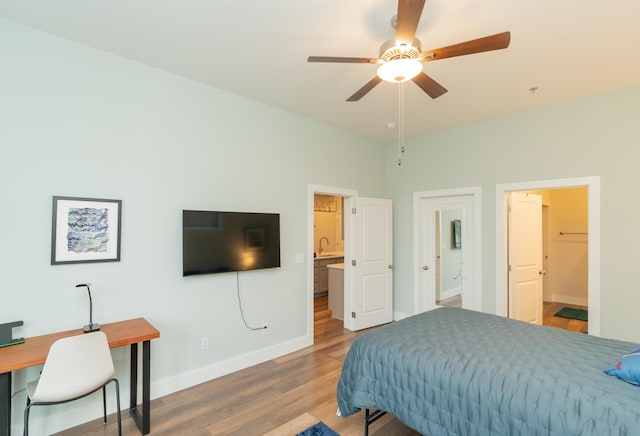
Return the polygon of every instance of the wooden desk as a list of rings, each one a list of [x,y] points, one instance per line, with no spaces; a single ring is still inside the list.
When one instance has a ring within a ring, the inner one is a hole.
[[[143,318],[129,320],[101,325],[101,331],[106,334],[111,349],[131,344],[130,387],[130,413],[143,435],[150,432],[150,340],[161,337],[159,331]],[[21,344],[0,348],[0,436],[10,436],[11,430],[11,377],[13,371],[41,364],[45,362],[51,344],[57,340],[66,337],[83,334],[81,329],[67,331],[29,338]],[[142,343],[142,402],[140,412],[137,405],[138,355],[138,343]]]

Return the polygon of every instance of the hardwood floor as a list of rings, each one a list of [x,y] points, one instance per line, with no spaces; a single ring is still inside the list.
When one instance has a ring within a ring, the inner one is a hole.
[[[353,340],[364,332],[352,332],[341,327],[343,322],[330,317],[325,298],[316,300],[315,344],[302,350],[152,401],[152,435],[266,435],[273,436],[294,435],[321,420],[342,436],[363,435],[363,411],[346,419],[336,416],[337,405],[335,397],[335,390],[344,358]],[[416,436],[420,434],[403,425],[391,415],[386,415],[370,427],[371,436]],[[65,436],[110,435],[118,433],[114,415],[110,415],[107,426],[99,419],[60,433]],[[576,331],[587,331],[588,323],[556,317],[552,315],[566,305],[554,303],[545,303],[544,312],[545,325]],[[128,413],[122,412],[123,435],[140,435]]]
[[[588,333],[588,322],[572,319],[563,318],[554,316],[558,311],[565,307],[577,308],[586,310],[587,308],[583,306],[565,304],[561,303],[544,302],[543,311],[543,325],[547,326],[554,327],[576,332]]]
[[[343,328],[343,322],[328,316],[322,316],[315,320],[315,344],[302,350],[152,401],[151,408],[151,435],[266,435],[275,436],[294,435],[319,421],[323,421],[342,436],[363,435],[363,411],[346,419],[337,416],[336,387],[343,361],[353,340],[363,332],[352,332]],[[106,435],[118,434],[115,415],[110,415],[106,426],[98,419],[58,434],[67,436]],[[370,435],[414,436],[420,434],[408,428],[389,414],[370,426]],[[123,435],[140,435],[139,431],[127,413],[122,412]]]

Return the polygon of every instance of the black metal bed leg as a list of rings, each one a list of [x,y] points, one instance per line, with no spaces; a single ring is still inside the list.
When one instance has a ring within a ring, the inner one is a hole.
[[[369,426],[369,425],[377,420],[386,414],[387,412],[379,410],[374,410],[374,411],[370,413],[370,409],[365,409],[365,414],[364,421],[365,425],[364,432],[364,436],[368,436]]]
[[[368,419],[369,415],[369,409],[365,409],[365,414],[364,425],[365,423],[364,432],[364,436],[368,436],[368,427],[369,423]]]

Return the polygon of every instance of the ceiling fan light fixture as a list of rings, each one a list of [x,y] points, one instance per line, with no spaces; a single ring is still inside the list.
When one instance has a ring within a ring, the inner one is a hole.
[[[381,65],[377,70],[377,74],[382,80],[393,83],[398,83],[413,79],[416,76],[422,71],[423,65],[418,59],[409,59],[405,58],[403,59],[397,59],[389,61]]]

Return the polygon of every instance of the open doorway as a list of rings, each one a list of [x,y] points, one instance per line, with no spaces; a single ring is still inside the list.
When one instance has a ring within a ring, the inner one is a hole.
[[[314,225],[314,206],[316,194],[331,196],[342,197],[345,211],[342,215],[343,225],[343,300],[342,314],[344,328],[355,331],[393,321],[393,244],[392,201],[388,199],[359,197],[356,191],[313,185],[308,185],[307,302],[308,336],[313,339],[314,319],[314,269],[316,260],[313,254],[316,248]]]
[[[343,211],[351,209],[352,203],[357,196],[357,191],[318,185],[308,185],[308,202],[307,281],[307,295],[308,299],[307,310],[307,328],[309,337],[314,338],[314,323],[317,311],[320,316],[326,317],[329,313],[329,265],[342,264],[342,268],[338,274],[332,274],[334,282],[339,275],[342,282],[343,288],[342,311],[350,307],[351,295],[351,277],[352,271],[350,264],[352,245],[353,219],[351,214]],[[330,316],[340,316],[340,310],[333,307]],[[350,328],[349,319],[343,321],[346,328]],[[339,218],[337,211],[340,206],[342,211]],[[316,225],[320,228],[316,235]],[[340,258],[336,258],[337,254],[341,254]],[[332,303],[337,303],[334,297]]]
[[[314,261],[314,320],[332,317],[340,320],[344,320],[344,222],[343,218],[344,212],[344,197],[340,196],[314,193],[314,249],[313,253]]]
[[[414,313],[420,313],[443,305],[480,310],[481,302],[480,285],[480,218],[481,190],[477,187],[457,189],[419,192],[414,193],[414,238],[417,242],[414,246],[414,290]]]
[[[600,177],[581,178],[519,183],[506,185],[496,185],[496,207],[496,272],[496,313],[510,317],[517,311],[513,306],[520,297],[510,292],[510,280],[512,291],[517,288],[509,269],[516,270],[518,266],[512,258],[516,248],[510,255],[509,200],[512,192],[521,194],[541,197],[540,224],[542,228],[540,265],[536,265],[541,291],[539,299],[541,318],[539,323],[549,325],[553,323],[555,313],[565,307],[572,309],[588,309],[588,333],[594,335],[600,335],[600,288],[599,284],[600,266],[599,256],[600,232],[599,220],[600,200]],[[577,331],[586,330],[586,325],[564,325],[565,321],[557,319],[554,326]],[[538,300],[528,297],[524,292],[521,302]],[[532,290],[533,279],[528,283],[524,280],[525,288]],[[523,313],[534,313],[524,305]]]

